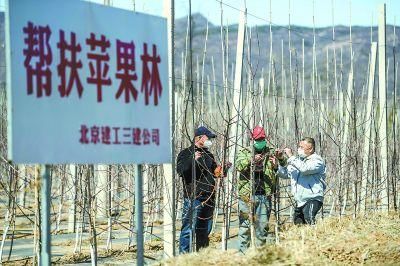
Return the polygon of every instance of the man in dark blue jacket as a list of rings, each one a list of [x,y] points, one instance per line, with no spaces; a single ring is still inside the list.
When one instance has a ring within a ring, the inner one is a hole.
[[[209,246],[209,228],[212,220],[215,202],[215,178],[221,176],[213,154],[209,150],[216,135],[204,126],[196,128],[194,142],[190,147],[184,149],[178,154],[177,161],[177,173],[182,178],[184,201],[182,213],[182,225],[179,242],[179,253],[186,253],[192,250],[197,250]],[[195,243],[195,247],[191,246]]]

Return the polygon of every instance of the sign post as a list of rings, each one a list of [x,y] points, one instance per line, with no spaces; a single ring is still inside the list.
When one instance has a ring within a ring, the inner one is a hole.
[[[139,163],[136,167],[135,191],[135,219],[136,235],[137,257],[137,265],[144,265],[144,253],[143,220],[143,184],[142,165]]]
[[[41,208],[41,222],[42,226],[41,231],[41,244],[40,261],[40,265],[51,265],[51,237],[50,233],[51,229],[50,212],[51,189],[50,170],[50,165],[41,165],[41,186],[40,190]]]

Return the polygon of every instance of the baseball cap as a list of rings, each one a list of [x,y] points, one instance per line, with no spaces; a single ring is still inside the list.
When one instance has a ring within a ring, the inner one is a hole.
[[[217,136],[213,133],[207,128],[203,126],[201,126],[199,127],[195,130],[195,136],[198,136],[205,135],[209,138],[214,138]]]
[[[252,138],[255,140],[261,140],[266,138],[265,130],[261,126],[257,126],[253,129],[252,134]]]

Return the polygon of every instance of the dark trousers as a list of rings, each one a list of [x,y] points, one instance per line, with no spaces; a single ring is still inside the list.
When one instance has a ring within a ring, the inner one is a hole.
[[[250,229],[251,221],[251,217],[253,214],[253,218],[255,233],[255,243],[257,247],[258,247],[266,243],[266,241],[268,234],[268,227],[269,219],[271,211],[271,197],[264,195],[254,195],[252,200],[253,202],[253,212],[250,212],[250,208],[249,203],[244,202],[243,200],[239,198],[239,231],[238,235],[239,245],[239,252],[244,253],[249,248],[251,240],[251,227]]]
[[[206,248],[209,244],[209,234],[211,230],[211,225],[213,217],[214,205],[214,200],[207,197],[199,197],[198,199],[192,200],[188,198],[184,198],[184,201],[182,213],[182,226],[179,241],[179,253],[186,253],[190,251],[192,243],[193,234],[195,234],[196,250],[197,251],[201,248]]]
[[[321,208],[323,204],[321,201],[315,200],[310,200],[304,205],[300,207],[296,207],[294,210],[294,223],[295,225],[300,224],[315,224],[315,219],[316,215]]]

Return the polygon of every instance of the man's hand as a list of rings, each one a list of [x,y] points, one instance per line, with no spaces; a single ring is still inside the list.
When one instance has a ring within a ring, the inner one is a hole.
[[[227,172],[228,170],[232,165],[233,164],[229,162],[225,162],[224,167],[222,165],[218,165],[214,171],[214,173],[215,177],[220,178],[226,177],[227,176]]]
[[[254,157],[254,170],[255,172],[259,172],[263,171],[264,165],[263,165],[265,157],[263,154],[256,154]]]
[[[214,171],[214,176],[218,178],[220,178],[224,177],[223,169],[221,165],[218,165]]]
[[[232,167],[232,163],[228,161],[226,162],[225,163],[225,168],[224,166],[225,170],[227,170]]]
[[[292,149],[288,148],[285,148],[284,150],[285,154],[289,157],[293,156],[293,154]]]
[[[280,160],[284,159],[284,155],[282,150],[280,149],[276,149],[275,152],[275,157],[279,160]]]
[[[264,156],[261,154],[256,154],[254,157],[254,162],[257,164],[261,163],[264,159]]]
[[[273,156],[272,156],[270,157],[269,158],[269,162],[270,160],[273,169],[276,170],[278,169],[278,165],[279,165],[277,158]]]
[[[195,158],[196,162],[202,155],[202,152],[196,151],[195,154]]]

